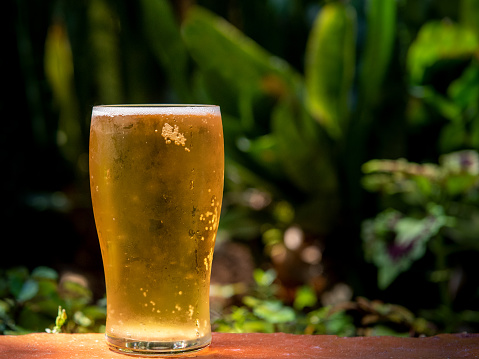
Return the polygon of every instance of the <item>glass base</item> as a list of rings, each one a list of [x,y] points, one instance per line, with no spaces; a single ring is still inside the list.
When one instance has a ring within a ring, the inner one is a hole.
[[[192,340],[164,341],[146,341],[123,338],[106,335],[105,336],[107,344],[108,344],[111,350],[124,354],[143,356],[175,356],[182,354],[198,351],[210,345],[211,341],[211,336]]]

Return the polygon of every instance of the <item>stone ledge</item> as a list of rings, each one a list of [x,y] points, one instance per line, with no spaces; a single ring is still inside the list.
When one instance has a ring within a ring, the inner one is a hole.
[[[422,338],[374,337],[364,337],[344,338],[326,335],[296,335],[279,333],[271,334],[243,334],[213,333],[213,341],[211,346],[199,352],[188,354],[181,357],[216,358],[289,358],[348,359],[352,358],[391,359],[428,359],[479,358],[479,334],[444,334],[432,337]],[[103,334],[58,334],[37,333],[17,336],[0,336],[0,359],[33,359],[37,358],[48,359],[123,359],[132,357],[110,351],[105,344]]]

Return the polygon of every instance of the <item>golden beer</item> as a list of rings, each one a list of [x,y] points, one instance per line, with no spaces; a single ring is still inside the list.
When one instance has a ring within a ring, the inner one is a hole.
[[[198,349],[208,345],[211,340],[209,305],[209,291],[211,266],[222,201],[224,170],[223,132],[219,107],[196,105],[165,105],[119,106],[97,106],[93,108],[90,135],[90,180],[93,208],[101,248],[106,280],[107,304],[106,340],[113,349],[135,354],[175,353]]]

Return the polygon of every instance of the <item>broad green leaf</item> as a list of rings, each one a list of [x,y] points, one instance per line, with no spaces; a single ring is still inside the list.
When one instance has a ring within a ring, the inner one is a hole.
[[[356,17],[354,9],[350,6],[339,2],[325,4],[321,9],[315,21],[308,40],[305,56],[305,79],[307,91],[307,104],[315,119],[325,126],[333,137],[339,137],[344,131],[347,125],[349,110],[349,98],[355,71],[355,47]]]
[[[314,195],[321,194],[327,196],[334,195],[337,188],[337,181],[335,169],[331,162],[331,156],[328,139],[326,135],[319,126],[299,104],[288,101],[281,101],[274,110],[272,116],[272,131],[277,140],[278,154],[285,172],[288,176],[290,180],[300,191]]]
[[[475,0],[460,0],[459,14],[460,20],[461,25],[471,30],[475,34],[477,39],[479,40],[479,1]]]
[[[170,1],[164,0],[141,0],[142,20],[144,34],[154,54],[158,58],[171,82],[179,98],[184,102],[188,102],[191,97],[187,78],[188,64],[188,54],[180,33],[180,27],[176,20]]]
[[[67,32],[65,26],[59,23],[54,23],[49,28],[45,42],[45,59],[44,63],[46,76],[49,81],[55,96],[60,103],[68,102],[71,95],[73,74],[73,59]]]
[[[460,77],[451,83],[451,84],[448,88],[448,95],[461,109],[466,111],[469,113],[477,114],[479,109],[479,65],[477,62],[473,62],[468,68],[466,68]]]
[[[396,30],[396,0],[372,0],[367,3],[367,19],[366,40],[363,57],[361,63],[360,86],[361,95],[367,105],[374,105],[373,102],[379,99],[380,90],[391,58]]]
[[[18,297],[21,291],[24,284],[27,280],[29,276],[28,268],[22,266],[18,267],[12,268],[6,271],[7,280],[10,293],[12,293],[14,297]]]
[[[41,267],[36,267],[32,272],[31,274],[32,278],[37,279],[46,279],[57,280],[58,278],[58,273],[53,269],[48,267],[40,266]]]
[[[478,49],[479,43],[474,33],[470,30],[454,23],[443,21],[431,21],[422,26],[416,38],[410,47],[407,56],[407,65],[410,75],[411,80],[413,84],[421,84],[425,71],[437,62],[446,59],[466,59],[471,58]]]
[[[380,289],[385,289],[395,280],[398,275],[408,270],[413,263],[423,257],[426,251],[427,243],[438,234],[441,229],[452,224],[450,218],[444,215],[443,207],[431,203],[428,207],[428,213],[422,218],[417,218],[407,217],[395,210],[391,209],[386,210],[377,215],[373,220],[366,220],[363,224],[362,235],[365,257],[369,261],[373,262],[378,268],[378,285]]]
[[[53,23],[49,28],[45,42],[45,53],[44,57],[45,74],[51,86],[56,103],[59,109],[59,118],[57,139],[57,143],[66,159],[77,166],[79,155],[84,152],[82,134],[80,124],[76,95],[74,90],[73,63],[73,59],[68,36],[65,25],[61,23]]]
[[[23,285],[21,290],[17,296],[16,298],[18,302],[24,302],[29,300],[33,298],[37,294],[39,289],[39,285],[37,281],[33,279],[28,279]]]
[[[229,82],[225,79],[217,72],[213,70],[202,70],[198,69],[193,73],[192,85],[194,89],[195,99],[199,99],[199,103],[208,103],[221,104],[221,109],[223,121],[223,125],[225,134],[225,145],[234,144],[234,137],[228,138],[228,131],[234,133],[235,135],[239,133],[243,134],[243,130],[238,119],[239,115],[237,92],[236,88]]]
[[[123,87],[120,62],[121,57],[120,53],[119,24],[120,23],[117,15],[108,5],[106,1],[102,0],[89,0],[88,17],[90,34],[89,38],[91,45],[90,52],[93,62],[93,67],[90,75],[94,79],[93,82],[97,88],[99,102],[108,104],[115,103],[121,103],[123,98]]]
[[[182,27],[182,35],[190,53],[203,71],[215,71],[234,86],[238,91],[247,93],[246,98],[253,96],[258,93],[267,93],[278,96],[289,93],[294,89],[294,85],[298,78],[296,74],[285,61],[273,56],[225,20],[201,7],[193,7],[189,11]]]

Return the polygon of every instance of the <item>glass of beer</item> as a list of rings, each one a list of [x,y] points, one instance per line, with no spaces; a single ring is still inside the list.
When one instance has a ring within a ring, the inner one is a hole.
[[[210,273],[221,208],[224,177],[224,145],[220,107],[211,105],[112,105],[94,107],[92,111],[89,154],[90,183],[94,216],[100,243],[105,275],[107,302],[106,340],[111,349],[128,354],[155,355],[182,353],[206,347],[211,341],[209,302]]]

